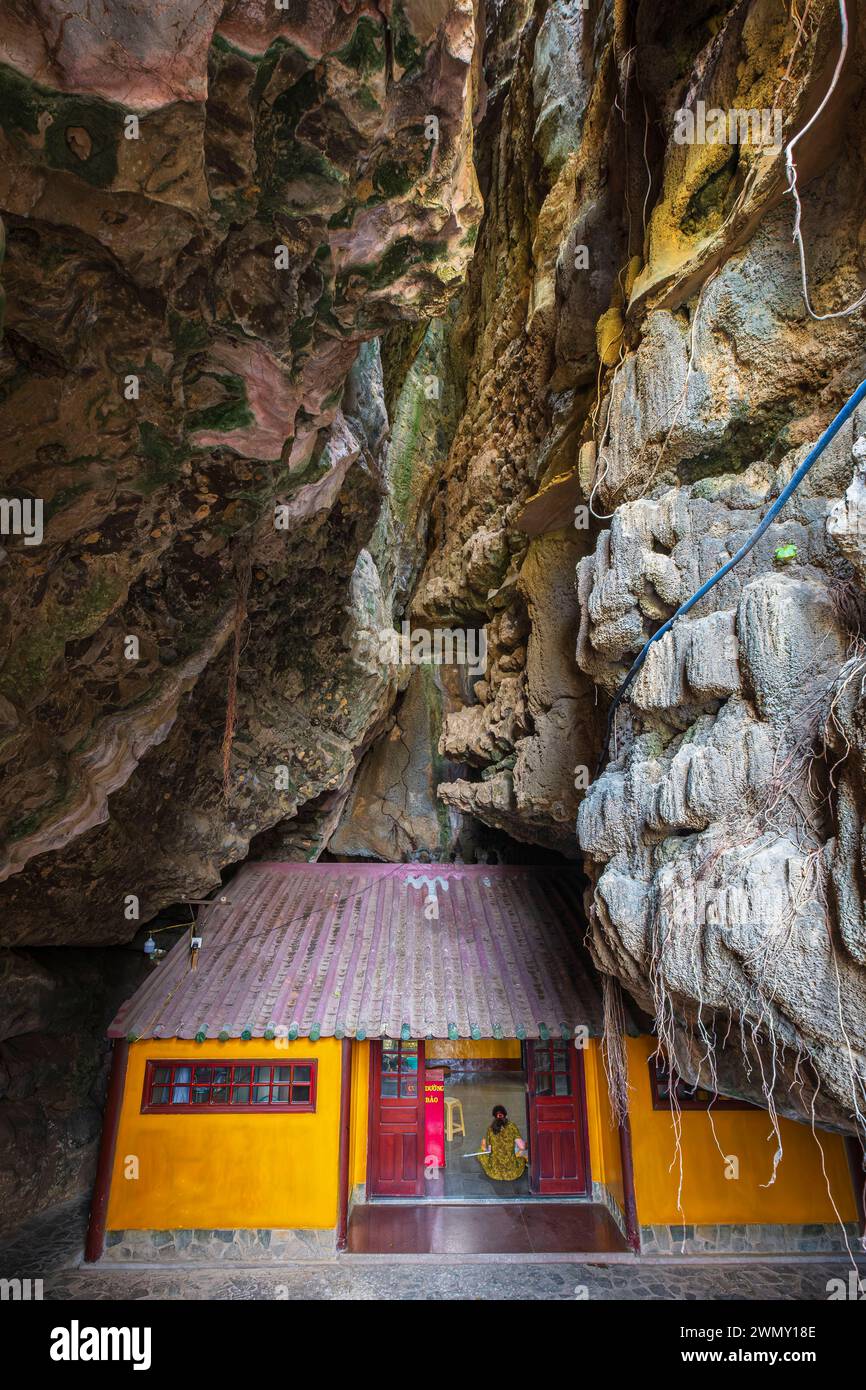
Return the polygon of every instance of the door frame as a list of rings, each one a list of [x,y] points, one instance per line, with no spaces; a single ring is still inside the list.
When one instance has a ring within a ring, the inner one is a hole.
[[[585,1186],[582,1191],[558,1194],[539,1194],[537,1190],[536,1161],[535,1099],[531,1093],[531,1070],[528,1041],[521,1041],[521,1066],[526,1078],[524,1088],[530,1158],[529,1171],[531,1195],[570,1198],[591,1197],[593,1180],[590,1155],[585,1069],[582,1050],[571,1045],[574,1055],[572,1072],[576,1118],[577,1141],[585,1175]],[[378,1124],[377,1120],[378,1082],[380,1077],[381,1039],[371,1039],[368,1091],[367,1159],[365,1188],[367,1201],[424,1200],[429,1196],[429,1185],[424,1180],[425,1117],[423,1104],[419,1104],[417,1139],[419,1157],[417,1190],[414,1198],[402,1198],[378,1194],[375,1190],[378,1179]],[[426,1074],[425,1041],[419,1039],[419,1097],[423,1097],[423,1079]]]
[[[378,1143],[379,1126],[377,1116],[379,1097],[378,1093],[381,1071],[382,1039],[370,1039],[370,1060],[368,1072],[368,1116],[366,1182],[366,1201],[416,1200],[425,1198],[424,1159],[425,1137],[424,1081],[426,1067],[424,1039],[417,1040],[418,1050],[418,1114],[416,1136],[419,1159],[415,1194],[404,1197],[377,1193],[375,1189],[379,1178],[378,1165],[379,1148]]]
[[[573,1101],[576,1115],[575,1124],[577,1143],[585,1176],[585,1184],[583,1190],[558,1194],[541,1194],[538,1190],[537,1098],[532,1095],[532,1080],[534,1072],[529,1053],[530,1042],[525,1040],[522,1044],[522,1057],[526,1078],[527,1109],[530,1152],[529,1174],[531,1196],[591,1197],[593,1183],[590,1155],[584,1058],[582,1050],[569,1043],[569,1051],[574,1054],[572,1064]]]

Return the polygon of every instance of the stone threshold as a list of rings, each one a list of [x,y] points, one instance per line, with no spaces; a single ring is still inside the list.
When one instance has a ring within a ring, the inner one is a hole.
[[[437,1260],[444,1264],[455,1255],[421,1251],[360,1253],[336,1251],[334,1229],[183,1229],[108,1231],[104,1253],[95,1268],[182,1269],[204,1268],[247,1269],[332,1264],[337,1260]],[[501,1258],[555,1260],[597,1264],[641,1261],[667,1265],[796,1261],[831,1257],[851,1263],[851,1256],[864,1254],[856,1226],[846,1227],[850,1253],[838,1226],[719,1226],[713,1227],[641,1227],[641,1254],[627,1250],[511,1251]],[[493,1252],[461,1252],[462,1255],[495,1260],[501,1256]]]
[[[79,1266],[81,1273],[95,1275],[127,1272],[180,1271],[212,1273],[275,1274],[288,1268],[318,1268],[361,1265],[416,1264],[456,1265],[465,1264],[519,1264],[575,1263],[582,1265],[597,1264],[634,1264],[640,1261],[630,1252],[607,1252],[602,1254],[591,1252],[510,1253],[385,1253],[377,1254],[344,1252],[326,1259],[291,1259],[270,1263],[262,1261],[243,1263],[239,1260],[206,1262],[201,1260],[183,1262],[163,1260],[147,1263],[129,1260],[121,1262],[106,1260]]]
[[[363,1203],[355,1203],[353,1208],[363,1205],[388,1208],[411,1207],[441,1207],[445,1206],[474,1207],[504,1206],[515,1205],[527,1206],[556,1205],[592,1206],[599,1203],[593,1197],[585,1195],[579,1196],[542,1196],[529,1194],[521,1196],[495,1197],[431,1197],[426,1195],[422,1198],[384,1197],[373,1197]]]
[[[553,1264],[573,1264],[602,1268],[612,1265],[627,1265],[641,1267],[711,1268],[722,1265],[735,1266],[807,1266],[811,1264],[827,1265],[836,1255],[849,1267],[851,1262],[844,1252],[764,1253],[735,1254],[723,1252],[716,1255],[692,1254],[676,1257],[665,1255],[637,1255],[631,1252],[595,1252],[421,1254],[417,1253],[342,1253],[319,1259],[286,1259],[280,1262],[196,1261],[119,1262],[102,1260],[94,1264],[80,1264],[77,1268],[84,1275],[100,1276],[106,1273],[175,1271],[225,1274],[228,1270],[242,1274],[276,1274],[289,1268],[321,1268],[345,1266],[403,1264],[428,1264],[448,1266],[479,1264],[538,1265]],[[866,1269],[866,1254],[856,1256],[858,1268]]]

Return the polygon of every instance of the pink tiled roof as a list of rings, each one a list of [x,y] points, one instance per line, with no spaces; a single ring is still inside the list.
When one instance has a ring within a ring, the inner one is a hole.
[[[579,878],[572,870],[505,866],[247,863],[223,891],[229,903],[206,907],[198,922],[203,941],[196,969],[190,971],[188,941],[179,941],[132,998],[121,1009],[108,1031],[111,1037],[200,1039],[279,1036],[287,1030],[289,1037],[537,1038],[568,1033],[583,1024],[594,1037],[603,1030],[599,988],[582,951]]]

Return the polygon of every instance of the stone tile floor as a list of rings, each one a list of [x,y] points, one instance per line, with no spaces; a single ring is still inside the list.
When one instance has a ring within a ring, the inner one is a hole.
[[[503,1263],[452,1265],[386,1260],[374,1264],[354,1262],[353,1257],[345,1257],[326,1266],[290,1266],[268,1270],[129,1270],[65,1271],[45,1280],[45,1298],[56,1300],[361,1300],[466,1300],[563,1301],[584,1298],[600,1300],[825,1300],[828,1279],[848,1273],[840,1263],[821,1262],[773,1267],[766,1264],[680,1267],[664,1264],[606,1265]]]
[[[60,1208],[30,1222],[16,1241],[0,1248],[0,1278],[43,1278],[46,1300],[359,1300],[491,1300],[568,1301],[580,1298],[603,1300],[826,1300],[828,1279],[847,1276],[850,1264],[841,1257],[798,1261],[721,1261],[711,1264],[691,1260],[580,1264],[567,1261],[537,1262],[519,1257],[485,1262],[445,1263],[411,1257],[368,1259],[346,1255],[330,1262],[250,1269],[106,1267],[79,1269],[85,1211],[80,1205]]]

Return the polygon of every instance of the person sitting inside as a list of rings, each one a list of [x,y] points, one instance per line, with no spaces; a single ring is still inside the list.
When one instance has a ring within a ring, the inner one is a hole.
[[[486,1175],[494,1181],[512,1181],[520,1178],[524,1173],[527,1162],[526,1146],[516,1125],[508,1119],[505,1107],[497,1104],[493,1109],[493,1120],[485,1135],[479,1161]]]

